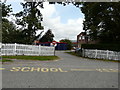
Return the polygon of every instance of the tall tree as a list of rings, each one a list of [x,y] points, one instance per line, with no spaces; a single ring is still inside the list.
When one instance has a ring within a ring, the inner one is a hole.
[[[103,43],[120,43],[120,29],[119,31],[120,25],[120,2],[72,2],[76,7],[80,8],[82,12],[85,16],[85,21],[83,23],[84,27],[82,28],[86,31],[84,32],[88,32],[90,37],[91,37],[92,40],[99,40]],[[56,2],[63,5],[64,6],[70,3],[70,2],[65,3],[61,2]],[[55,2],[50,2],[50,4],[55,4]]]
[[[110,3],[97,2],[91,3],[85,2],[84,4],[83,2],[81,9],[85,16],[85,20],[83,24],[84,24],[84,29],[85,31],[89,31],[89,34],[93,40],[99,39],[101,42],[106,43],[111,43],[111,42],[115,43],[119,43],[120,39],[120,29],[119,31],[120,25],[120,7],[119,9],[120,5],[120,2],[115,3],[111,2],[113,3],[108,2]]]
[[[11,5],[7,5],[4,3],[0,3],[0,4],[2,7],[2,18],[6,17],[10,15],[10,11],[11,13],[12,11]]]
[[[52,42],[53,40],[54,35],[50,29],[42,36],[42,38],[38,41],[43,42]]]
[[[8,41],[4,39],[7,38],[5,34],[6,34],[7,30],[6,28],[8,27],[9,22],[7,18],[5,17],[7,17],[11,14],[9,13],[13,11],[12,10],[11,5],[7,5],[4,3],[0,3],[0,5],[2,8],[2,31],[1,29],[2,37],[2,42],[5,43],[3,42]]]
[[[24,41],[22,37],[23,37],[22,30],[17,29],[16,25],[12,22],[7,19],[7,17],[8,17],[12,14],[10,14],[12,11],[11,5],[7,5],[4,3],[0,4],[2,5],[2,42],[5,43],[24,43]]]
[[[20,31],[22,30],[17,29],[15,25],[12,23],[14,22],[10,22],[6,19],[4,19],[2,23],[2,42],[5,43],[23,43],[24,42],[22,38],[23,36],[22,32]]]
[[[43,29],[43,26],[41,26],[42,16],[42,15],[39,8],[43,8],[43,3],[41,2],[24,2],[26,3],[21,3],[21,4],[23,7],[23,11],[20,12],[15,15],[17,19],[16,23],[18,24],[16,25],[21,25],[23,28],[22,27],[23,33],[25,37],[23,37],[25,42],[26,43],[27,43],[31,44],[34,40],[36,36],[36,31],[39,30]]]

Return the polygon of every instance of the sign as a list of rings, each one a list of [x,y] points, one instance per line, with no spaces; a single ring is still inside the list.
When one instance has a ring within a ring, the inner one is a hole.
[[[53,40],[52,45],[57,46],[57,42],[55,40],[54,42]]]

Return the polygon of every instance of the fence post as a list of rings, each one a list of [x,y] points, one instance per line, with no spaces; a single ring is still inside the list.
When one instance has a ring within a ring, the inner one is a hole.
[[[16,46],[17,44],[15,42],[14,54],[15,55],[17,55],[16,50]]]
[[[82,48],[82,56],[85,57],[85,50],[86,49]]]
[[[41,53],[41,45],[39,45],[39,57]]]
[[[0,41],[0,58],[2,54],[2,43]]]
[[[107,60],[109,56],[109,50],[107,50]]]
[[[97,49],[94,51],[96,51],[95,56],[95,60],[97,57]]]
[[[54,47],[54,57],[55,55],[55,45]]]

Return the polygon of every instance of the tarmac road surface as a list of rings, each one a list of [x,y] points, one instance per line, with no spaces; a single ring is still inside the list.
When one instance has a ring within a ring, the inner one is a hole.
[[[56,55],[60,57],[60,59],[59,60],[49,61],[41,61],[23,60],[14,60],[14,62],[8,62],[3,64],[2,68],[0,68],[1,71],[2,69],[2,87],[5,88],[118,88],[118,64],[117,62],[101,61],[95,60],[85,59],[64,53],[63,51],[56,51]]]

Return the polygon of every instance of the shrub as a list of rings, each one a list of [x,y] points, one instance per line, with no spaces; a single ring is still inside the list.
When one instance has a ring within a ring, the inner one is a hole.
[[[93,49],[106,50],[116,51],[120,51],[120,44],[82,44],[81,48],[88,49]]]

